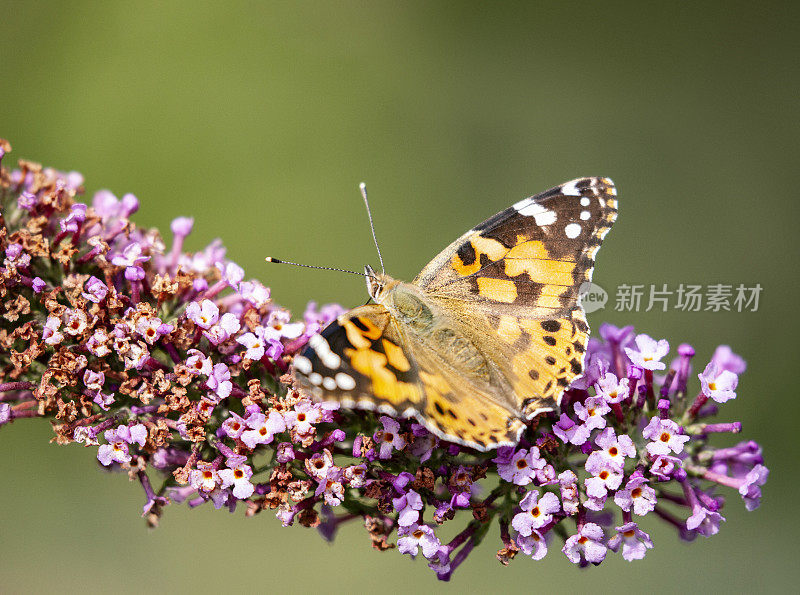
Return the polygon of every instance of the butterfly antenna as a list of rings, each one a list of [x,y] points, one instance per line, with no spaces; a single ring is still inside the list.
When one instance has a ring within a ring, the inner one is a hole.
[[[372,236],[377,250],[382,271],[382,273],[385,273],[385,269],[383,260],[379,245],[376,236],[372,217],[367,195],[366,184],[362,182],[359,186],[362,197],[363,197],[368,215]]]
[[[271,263],[286,264],[299,267],[340,272],[361,276],[368,276],[364,273],[344,269],[331,267],[327,267],[303,264],[282,260],[271,257],[266,257],[264,261]]]

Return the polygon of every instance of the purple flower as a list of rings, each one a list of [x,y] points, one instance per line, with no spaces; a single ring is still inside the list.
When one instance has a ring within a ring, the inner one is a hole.
[[[599,334],[606,342],[624,347],[633,343],[634,333],[634,327],[631,325],[619,328],[609,323],[602,323],[599,329]]]
[[[202,461],[198,461],[196,468],[191,471],[189,478],[191,487],[202,493],[209,494],[216,489],[221,480],[215,464]]]
[[[650,469],[651,474],[662,481],[669,481],[674,475],[676,470],[680,470],[682,467],[681,460],[676,457],[665,455],[659,455],[653,462]]]
[[[629,393],[629,378],[618,379],[613,373],[608,372],[596,382],[596,386],[597,396],[602,397],[607,403],[612,404],[619,403],[625,399]]]
[[[30,210],[34,208],[37,203],[37,199],[35,195],[27,191],[23,191],[20,195],[17,200],[17,204],[18,208],[26,210]]]
[[[677,454],[683,451],[684,444],[689,440],[689,436],[679,434],[681,429],[679,425],[670,419],[662,419],[654,416],[650,421],[647,427],[643,429],[642,433],[644,437],[652,440],[647,446],[648,453],[652,456],[667,455],[673,452]]]
[[[586,523],[579,531],[576,535],[570,536],[566,541],[562,551],[570,561],[576,564],[584,565],[588,562],[596,565],[602,562],[607,552],[607,548],[602,542],[604,536],[602,528],[598,525],[594,523]]]
[[[194,374],[212,375],[213,363],[210,357],[208,357],[197,349],[191,349],[187,352],[189,356],[186,360],[186,365],[190,372]]]
[[[87,205],[82,203],[76,203],[71,206],[70,214],[67,217],[60,221],[60,227],[62,232],[73,233],[78,231],[79,224],[85,222]]]
[[[255,307],[259,308],[267,304],[270,300],[270,289],[266,287],[262,284],[256,281],[246,281],[239,284],[239,295]]]
[[[320,405],[313,403],[307,399],[302,399],[295,403],[294,408],[284,414],[286,426],[300,436],[307,436],[311,434],[314,429],[314,425],[322,421],[323,414]]]
[[[421,547],[424,556],[429,559],[433,558],[439,550],[441,544],[439,540],[435,535],[432,528],[426,525],[421,525],[413,524],[404,528],[397,543],[398,549],[401,553],[416,556]]]
[[[217,323],[212,328],[203,331],[203,335],[214,345],[218,345],[226,341],[240,329],[241,325],[238,316],[228,311],[220,317]]]
[[[305,461],[305,468],[309,475],[310,475],[319,481],[327,478],[330,470],[338,467],[334,465],[332,454],[329,449],[323,449],[323,451],[315,453]]]
[[[224,434],[228,437],[235,440],[239,439],[247,426],[246,420],[234,412],[229,412],[229,416],[222,424],[221,429]]]
[[[718,533],[720,523],[726,519],[718,513],[708,509],[696,502],[694,506],[692,515],[687,519],[686,524],[687,529],[691,530],[695,530],[700,534],[706,537],[709,537]]]
[[[614,501],[620,508],[626,512],[632,511],[639,516],[643,516],[655,509],[656,499],[656,494],[654,489],[647,484],[648,480],[638,473],[634,473],[623,489],[619,490],[614,497]]]
[[[400,424],[395,420],[386,416],[379,417],[384,428],[378,430],[373,437],[376,443],[380,445],[378,455],[380,459],[387,459],[391,457],[393,450],[400,450],[404,449],[406,445],[406,441],[400,434]]]
[[[247,426],[252,429],[242,432],[241,441],[251,449],[255,449],[257,445],[266,444],[271,443],[275,434],[285,431],[286,427],[283,417],[279,412],[272,410],[267,417],[262,413],[255,413],[250,415],[246,420]]]
[[[171,223],[170,227],[173,234],[179,237],[184,238],[190,234],[192,230],[194,222],[194,219],[189,217],[176,217]]]
[[[6,256],[6,264],[13,265],[18,268],[25,268],[29,266],[31,259],[30,255],[25,252],[20,244],[13,243],[8,245],[5,252]]]
[[[105,374],[102,372],[96,372],[88,369],[84,371],[83,380],[84,384],[90,391],[96,391],[101,390],[105,381]]]
[[[719,345],[716,349],[711,359],[711,363],[715,364],[722,370],[729,371],[738,375],[744,373],[746,369],[746,362],[742,357],[733,352],[728,345]]]
[[[747,510],[751,511],[757,508],[760,504],[761,493],[760,486],[765,484],[769,474],[769,470],[763,464],[757,464],[748,472],[738,490],[744,500]]]
[[[398,524],[402,527],[408,527],[417,523],[420,517],[420,511],[423,506],[422,498],[418,493],[410,489],[407,493],[397,498],[393,499],[393,504],[394,508],[398,514]]]
[[[244,334],[237,337],[236,341],[247,349],[244,358],[256,361],[260,360],[264,356],[265,350],[265,343],[263,337],[263,332],[258,332],[262,329],[256,329],[257,334],[250,332]]]
[[[230,372],[227,366],[221,362],[213,366],[212,371],[207,380],[206,383],[209,389],[213,391],[220,400],[229,396],[232,391],[232,384],[230,380],[231,376]]]
[[[128,445],[122,441],[116,441],[111,443],[100,445],[98,451],[97,458],[103,466],[108,466],[113,463],[126,464],[131,461],[131,457],[129,454]]]
[[[666,368],[666,364],[660,361],[669,351],[669,343],[665,340],[656,341],[646,334],[639,334],[635,339],[637,350],[626,347],[625,352],[635,366],[647,370],[662,370]]]
[[[104,357],[111,352],[107,345],[110,339],[108,333],[103,329],[96,329],[86,344],[86,346],[90,353],[100,358]]]
[[[219,320],[219,309],[217,305],[210,300],[205,299],[201,303],[193,302],[188,305],[186,309],[186,316],[196,324],[203,329],[209,329]]]
[[[84,298],[94,303],[100,303],[105,298],[109,291],[107,286],[101,280],[94,276],[90,276],[86,282],[84,287],[85,291],[81,294]]]
[[[630,522],[616,528],[617,534],[612,537],[608,542],[608,546],[612,551],[617,552],[622,546],[622,555],[625,560],[630,561],[644,558],[646,554],[646,550],[652,548],[653,544],[649,535],[638,527],[637,523]]]
[[[430,432],[421,424],[411,423],[411,429],[414,439],[409,449],[412,455],[417,456],[422,464],[429,459],[439,442],[438,438]]]
[[[528,536],[520,535],[515,539],[517,545],[524,554],[530,556],[535,560],[541,560],[547,555],[547,544],[545,538],[538,531],[534,530]]]
[[[595,451],[590,454],[588,458],[596,457],[600,457],[610,463],[615,470],[622,471],[624,467],[626,457],[635,458],[637,454],[636,448],[631,438],[625,434],[621,434],[618,438],[612,428],[605,428],[595,439],[595,443],[601,450]]]
[[[218,472],[219,477],[222,482],[222,488],[228,488],[233,486],[232,492],[233,496],[239,499],[248,499],[253,493],[255,488],[250,481],[252,474],[252,470],[250,466],[243,464],[230,468],[223,469]]]
[[[446,577],[449,577],[451,572],[451,561],[448,552],[443,548],[437,551],[427,566],[435,572],[440,580],[447,580]]]
[[[532,490],[527,493],[520,503],[522,511],[514,516],[511,525],[523,536],[529,536],[533,531],[541,528],[551,522],[555,513],[559,512],[560,506],[558,497],[553,492],[546,492],[540,499],[538,490]]]
[[[735,389],[738,383],[738,376],[734,373],[728,370],[721,369],[719,365],[712,360],[706,367],[703,373],[698,375],[701,382],[703,394],[708,397],[719,403],[723,403],[736,397]]]
[[[599,451],[595,451],[588,458],[585,465],[586,470],[593,476],[587,478],[584,483],[586,488],[587,495],[596,499],[604,499],[609,490],[616,490],[620,485],[623,478],[622,469],[612,461],[607,458],[602,456]]]
[[[585,369],[584,373],[570,384],[570,388],[576,389],[587,390],[592,386],[607,373],[609,365],[609,355],[603,352],[599,352],[594,346],[597,342],[596,339],[590,339],[586,360]],[[603,349],[607,346],[603,345]]]
[[[347,481],[350,487],[360,488],[366,485],[367,481],[367,465],[363,464],[353,465],[344,468],[343,473],[344,477]]]
[[[593,429],[601,429],[605,427],[607,423],[604,415],[611,411],[609,406],[602,397],[588,397],[584,403],[576,402],[574,406],[574,410],[577,417],[582,420],[585,428],[591,432]]]
[[[577,424],[566,414],[562,413],[557,423],[553,425],[553,431],[562,441],[577,445],[582,445],[589,439],[590,431],[586,426]]]
[[[159,340],[162,335],[169,334],[173,329],[174,326],[162,323],[161,319],[157,317],[151,318],[146,318],[142,317],[137,324],[137,332],[148,344],[152,345]]]
[[[63,341],[64,335],[59,331],[62,322],[60,317],[53,315],[49,315],[43,327],[42,338],[47,345],[57,345]]]
[[[339,467],[333,467],[328,470],[325,478],[318,480],[319,482],[315,494],[316,497],[323,496],[324,502],[330,506],[337,506],[341,504],[344,499],[344,487],[341,482],[342,472]]]
[[[312,301],[307,304],[304,314],[304,319],[306,327],[306,334],[309,336],[316,334],[346,310],[338,304],[327,304],[318,311],[316,302]]]
[[[538,447],[532,447],[529,452],[527,449],[521,449],[513,453],[507,462],[502,462],[497,458],[493,460],[497,465],[498,473],[503,480],[511,482],[517,485],[526,485],[530,483],[536,475],[536,470],[545,467],[545,461],[541,459]]]
[[[564,470],[558,477],[563,511],[568,515],[574,515],[578,513],[580,503],[577,482],[577,477],[573,471],[569,470]]]
[[[87,328],[89,321],[86,312],[76,308],[67,311],[67,319],[63,330],[70,335],[75,336],[81,335]]]
[[[9,422],[12,418],[12,412],[10,404],[4,402],[0,402],[0,426],[1,426]]]
[[[109,411],[111,405],[116,401],[112,393],[105,394],[101,391],[97,391],[94,395],[93,402],[98,405],[101,409],[105,411]]]
[[[112,264],[122,267],[126,267],[125,277],[129,280],[141,280],[144,276],[144,271],[139,264],[150,260],[151,256],[142,256],[142,247],[139,243],[133,242],[124,248],[122,252],[112,256],[111,260]]]
[[[215,263],[221,274],[224,281],[233,288],[237,288],[239,283],[243,280],[244,272],[242,268],[235,263],[229,261],[227,262],[219,262]]]

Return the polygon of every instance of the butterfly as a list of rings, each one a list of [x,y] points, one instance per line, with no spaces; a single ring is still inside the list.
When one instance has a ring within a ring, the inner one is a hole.
[[[579,178],[520,201],[490,218],[453,241],[408,284],[365,267],[368,293],[374,302],[345,312],[309,341],[303,352],[293,358],[293,373],[300,387],[317,399],[338,401],[344,407],[378,411],[394,417],[413,417],[440,438],[483,451],[517,443],[526,421],[541,413],[557,410],[564,390],[582,373],[589,329],[578,295],[581,284],[591,281],[596,253],[617,215],[616,190],[610,178]]]

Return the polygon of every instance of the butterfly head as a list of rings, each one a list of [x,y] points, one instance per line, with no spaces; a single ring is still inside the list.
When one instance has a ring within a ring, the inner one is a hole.
[[[382,303],[389,291],[397,282],[388,275],[384,273],[376,273],[370,265],[366,265],[364,269],[368,294],[377,303]]]

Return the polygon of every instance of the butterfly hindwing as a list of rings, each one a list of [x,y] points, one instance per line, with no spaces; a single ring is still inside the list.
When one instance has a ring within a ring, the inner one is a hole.
[[[373,410],[400,417],[414,416],[425,426],[440,437],[480,449],[516,443],[522,424],[517,420],[519,412],[512,412],[506,404],[496,402],[491,393],[469,386],[451,370],[445,360],[418,341],[401,339],[396,322],[382,305],[368,305],[353,310],[341,316],[310,340],[304,352],[294,358],[295,377],[316,399],[340,401],[346,407]]]

